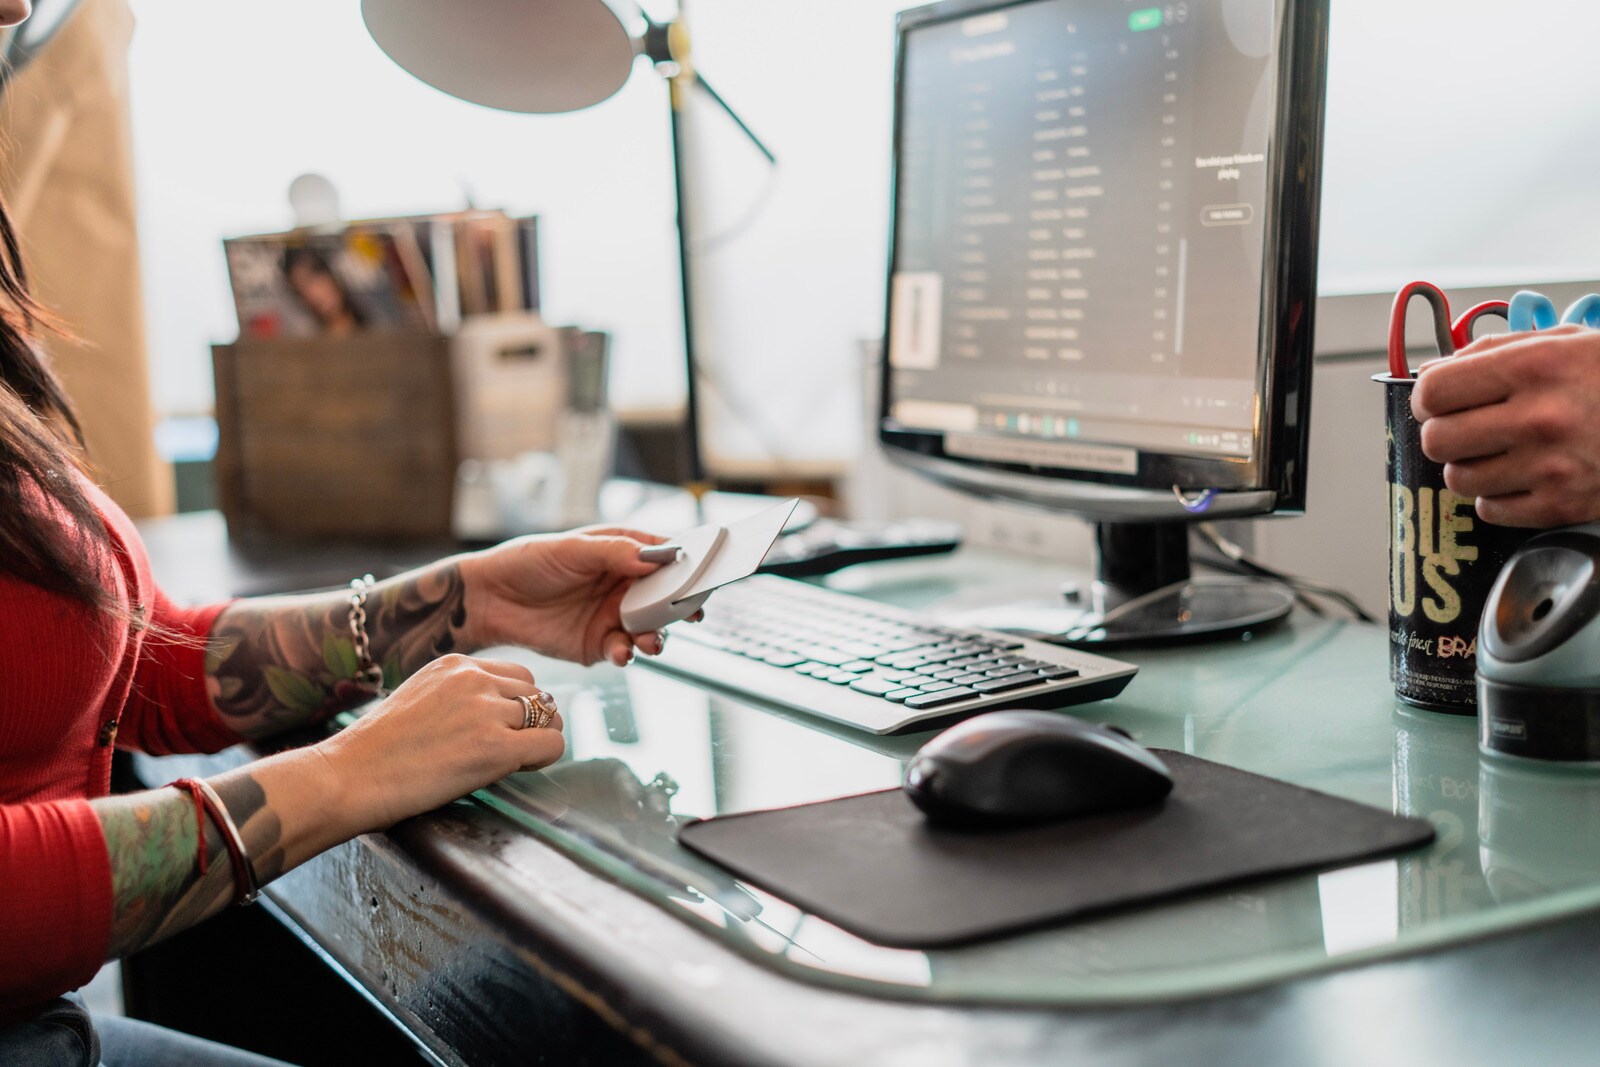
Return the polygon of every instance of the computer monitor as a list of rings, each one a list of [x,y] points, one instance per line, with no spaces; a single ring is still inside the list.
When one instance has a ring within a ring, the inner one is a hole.
[[[1289,611],[1289,593],[1273,584],[1189,579],[1188,522],[1302,510],[1305,495],[1327,22],[1327,0],[1191,0],[1148,8],[1134,0],[948,0],[899,14],[891,236],[880,441],[892,458],[939,482],[980,496],[1071,512],[1096,522],[1100,580],[1086,614],[1067,639],[1082,643],[1186,637],[1261,626]]]

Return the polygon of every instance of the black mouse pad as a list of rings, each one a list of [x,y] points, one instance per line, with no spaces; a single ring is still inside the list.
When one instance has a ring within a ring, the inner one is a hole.
[[[898,789],[774,810],[720,816],[691,823],[679,829],[679,842],[792,904],[880,945],[918,949],[955,944],[1249,879],[1346,865],[1426,844],[1435,834],[1430,824],[1176,752],[1155,750],[1174,775],[1174,790],[1161,805],[1019,829],[964,831],[934,829]]]

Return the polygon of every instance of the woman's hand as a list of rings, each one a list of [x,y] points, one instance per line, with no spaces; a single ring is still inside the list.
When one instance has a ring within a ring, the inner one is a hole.
[[[1412,411],[1422,424],[1421,441],[1425,454],[1444,465],[1444,481],[1456,494],[1476,498],[1476,513],[1486,521],[1507,526],[1546,527],[1600,520],[1600,330],[1565,325],[1550,330],[1487,337],[1453,356],[1425,364],[1412,394]]]
[[[341,805],[356,822],[344,828],[347,835],[385,827],[459,798],[521,769],[536,769],[557,760],[565,749],[559,713],[546,728],[524,728],[525,710],[519,698],[538,693],[533,673],[519,665],[450,654],[425,665],[377,707],[346,729],[319,745],[341,786]]]
[[[466,616],[476,647],[512,644],[588,665],[603,658],[621,666],[631,659],[635,648],[653,655],[662,650],[663,634],[630,635],[621,627],[620,604],[632,581],[656,571],[658,565],[639,561],[640,546],[663,543],[659,536],[618,528],[590,528],[563,535],[524,537],[460,560],[466,587]]]

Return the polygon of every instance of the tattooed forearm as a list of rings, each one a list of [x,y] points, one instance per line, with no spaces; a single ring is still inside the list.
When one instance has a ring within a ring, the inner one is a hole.
[[[195,808],[188,793],[170,788],[97,800],[92,804],[101,822],[108,851],[113,885],[113,915],[108,954],[118,958],[188,927],[228,905],[235,895],[234,875],[220,833],[209,819],[197,826]],[[261,884],[281,874],[285,865],[281,823],[267,802],[265,792],[248,772],[225,776],[213,784],[238,827]],[[201,876],[197,861],[197,833],[203,833],[208,870]]]
[[[247,737],[260,737],[316,720],[369,699],[372,694],[357,681],[359,664],[350,630],[348,595],[330,594],[244,600],[225,610],[213,627],[205,668],[213,701],[233,729]],[[367,629],[373,658],[383,669],[385,687],[392,688],[435,657],[457,648],[465,619],[465,587],[458,565],[449,562],[379,584],[366,601]]]

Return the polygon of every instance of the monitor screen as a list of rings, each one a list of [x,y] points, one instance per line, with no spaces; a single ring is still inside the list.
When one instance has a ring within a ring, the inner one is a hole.
[[[896,112],[895,177],[883,419],[885,444],[956,465],[1150,489],[1268,491],[1252,508],[1294,507],[1303,491],[1304,410],[1315,283],[1315,195],[1321,107],[1321,57],[1294,11],[1320,9],[1270,0],[1193,0],[1152,8],[1122,0],[1032,0],[1001,5],[939,4],[902,14]]]

